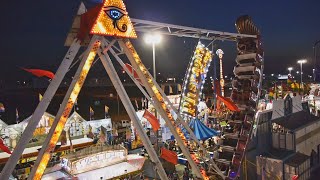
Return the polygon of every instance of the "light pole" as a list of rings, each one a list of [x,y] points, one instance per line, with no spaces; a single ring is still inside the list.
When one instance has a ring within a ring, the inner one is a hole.
[[[156,82],[156,72],[155,57],[155,45],[159,43],[160,43],[161,39],[161,36],[158,34],[147,34],[145,37],[145,42],[149,44],[152,44],[153,56],[153,75]]]
[[[313,70],[313,79],[315,82],[315,69],[313,67],[312,72]]]
[[[301,89],[303,82],[303,73],[302,64],[306,63],[308,61],[305,59],[301,59],[303,60],[298,60],[297,63],[300,64],[300,79],[301,77],[300,82],[300,89]]]
[[[317,44],[319,44],[320,42],[320,40],[319,40],[315,42],[313,47],[314,59],[314,67],[316,70],[317,64],[317,51],[316,47],[317,49]],[[314,73],[316,73],[314,69],[313,76],[314,74],[314,82],[316,79],[316,74]]]
[[[155,45],[159,43],[160,43],[161,39],[161,36],[159,34],[155,33],[151,34],[147,34],[145,37],[145,42],[148,44],[152,44],[153,56],[153,77],[156,83],[156,73],[155,56]],[[156,148],[158,154],[159,152],[159,146],[158,141],[159,131],[160,130],[156,131]],[[158,119],[157,115],[157,112],[155,108],[155,115]]]
[[[292,67],[288,67],[289,75],[291,75],[291,71],[294,69]]]

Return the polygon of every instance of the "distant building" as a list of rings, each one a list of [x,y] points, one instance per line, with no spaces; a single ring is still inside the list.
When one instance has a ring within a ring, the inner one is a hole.
[[[311,114],[306,102],[301,102],[301,96],[290,97],[288,94],[285,98],[273,102],[273,108],[269,110],[263,111],[257,114],[257,125],[252,138],[256,141],[256,150],[257,154],[256,159],[256,165],[257,179],[291,179],[295,176],[299,176],[299,180],[310,179],[310,172],[319,164],[320,156],[320,118]]]

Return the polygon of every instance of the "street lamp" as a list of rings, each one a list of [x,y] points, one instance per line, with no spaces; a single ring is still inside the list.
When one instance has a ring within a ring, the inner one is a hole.
[[[301,80],[300,84],[301,82],[301,86],[302,88],[303,80],[303,75],[302,64],[306,63],[308,61],[305,59],[301,59],[303,60],[298,60],[297,63],[300,64],[300,79],[301,77],[300,82]]]
[[[291,75],[291,71],[293,70],[293,67],[288,67],[289,75]]]
[[[147,34],[145,37],[145,42],[148,44],[152,44],[153,56],[153,76],[155,83],[156,81],[156,73],[155,56],[155,45],[159,43],[160,43],[161,39],[162,39],[160,35],[161,34],[153,33],[151,34]],[[158,138],[159,134],[159,130],[157,131],[156,132],[156,144],[157,154],[159,149]],[[155,115],[157,118],[157,112],[155,108]]]
[[[155,45],[161,42],[161,36],[159,34],[153,33],[155,34],[147,34],[145,37],[145,42],[148,44],[152,44],[153,56],[153,73],[154,79],[156,82],[156,73],[155,58]]]
[[[313,73],[313,79],[315,82],[315,69],[312,69]]]

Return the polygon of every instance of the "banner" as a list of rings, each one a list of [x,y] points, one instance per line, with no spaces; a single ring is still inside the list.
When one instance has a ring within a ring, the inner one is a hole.
[[[178,157],[176,152],[165,149],[166,148],[161,148],[161,153],[160,157],[169,162],[175,165],[178,163]]]
[[[54,77],[54,74],[51,72],[46,70],[38,69],[33,69],[21,68],[24,70],[31,73],[36,76],[39,77],[47,77],[51,79],[55,78]]]
[[[160,124],[157,118],[147,110],[146,109],[143,115],[143,117],[147,119],[150,123],[154,131],[156,131],[160,128]]]

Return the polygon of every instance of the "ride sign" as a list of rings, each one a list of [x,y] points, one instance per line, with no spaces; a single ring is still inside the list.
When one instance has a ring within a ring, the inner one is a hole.
[[[111,165],[121,162],[126,161],[126,154],[125,150],[116,150],[112,151],[107,151],[80,158],[78,158],[74,161],[70,159],[71,168],[70,171],[71,174],[77,174],[93,170],[94,169],[100,168]]]

